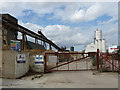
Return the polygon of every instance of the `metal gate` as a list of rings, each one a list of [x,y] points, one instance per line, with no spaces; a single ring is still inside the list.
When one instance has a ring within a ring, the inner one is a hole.
[[[73,52],[59,52],[49,53],[45,53],[45,72],[58,71],[81,71],[94,70],[99,69],[99,51],[96,53],[81,53],[75,52],[77,53]],[[96,57],[97,64],[96,62],[97,69],[96,67],[93,67],[92,62],[92,57]]]
[[[101,53],[100,55],[100,59],[101,63],[100,61],[101,70],[104,71],[120,71],[120,65],[119,67],[120,63],[120,58],[118,58],[118,53]]]

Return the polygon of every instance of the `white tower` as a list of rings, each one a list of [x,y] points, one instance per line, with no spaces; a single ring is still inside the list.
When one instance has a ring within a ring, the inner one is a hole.
[[[96,30],[95,33],[96,38],[95,36],[96,41],[97,40],[101,40],[100,39],[102,40],[102,30]]]
[[[102,39],[102,30],[96,30],[94,34],[94,43],[91,43],[89,46],[88,44],[86,49],[85,52],[97,52],[97,50],[98,48],[100,52],[106,52],[106,43],[105,39]]]
[[[106,40],[104,38],[102,41],[102,52],[106,52]]]
[[[100,39],[99,41],[98,39],[98,44],[99,46],[98,47],[100,52],[102,52],[102,39]]]
[[[94,36],[95,34],[94,39],[96,41],[94,41],[97,48],[97,50],[98,48],[100,52],[106,52],[106,43],[105,39],[102,39],[102,30],[96,30]]]

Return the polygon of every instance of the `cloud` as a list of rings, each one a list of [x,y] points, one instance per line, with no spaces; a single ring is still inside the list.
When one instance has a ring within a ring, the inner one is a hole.
[[[60,47],[62,46],[66,46],[68,49],[70,46],[74,46],[76,47],[80,50],[81,49],[85,49],[87,45],[93,42],[94,40],[94,32],[97,28],[101,30],[102,30],[104,40],[105,39],[106,39],[107,45],[107,46],[113,44],[117,44],[118,40],[118,31],[117,27],[118,23],[113,24],[112,22],[107,23],[103,24],[95,25],[97,26],[92,26],[88,29],[81,29],[81,27],[77,27],[71,28],[70,26],[62,25],[49,25],[45,27],[40,26],[35,24],[29,23],[24,23],[20,22],[18,23],[25,27],[37,33],[38,29],[42,28],[42,33],[50,40],[51,40]],[[29,37],[28,36],[28,40],[33,41],[34,41],[34,39]]]
[[[87,36],[86,38],[83,34],[76,30],[69,27],[70,26],[60,25],[49,25],[43,28],[42,26],[37,25],[30,23],[24,23],[20,22],[18,23],[27,28],[28,28],[34,32],[37,32],[39,28],[41,28],[43,33],[47,38],[51,40],[59,46],[61,47],[62,46],[71,47],[69,46],[83,45],[87,43],[88,41],[89,43],[89,40]],[[32,41],[34,40],[29,37],[29,40]],[[20,38],[20,35],[19,36]]]
[[[94,20],[101,16],[105,15],[112,16],[115,20],[115,18],[117,15],[117,5],[116,5],[111,9],[110,10],[111,6],[115,5],[113,3],[113,5],[106,3],[108,4],[104,3],[96,3],[90,6],[90,7],[85,10],[85,9],[76,10],[71,16],[69,20],[73,21],[71,22],[76,22],[76,21],[80,22],[84,22],[82,21],[86,22]]]
[[[84,22],[82,21],[86,22],[91,21],[96,19],[100,16],[105,15],[105,14],[109,16],[116,17],[117,15],[118,10],[117,9],[117,3],[92,3],[94,2],[90,3],[82,3],[84,2],[78,3],[79,2],[75,3],[68,2],[66,3],[50,2],[31,2],[33,3],[29,2],[2,2],[2,6],[1,4],[0,8],[2,8],[2,13],[9,13],[13,15],[14,16],[24,16],[28,14],[23,11],[27,10],[31,10],[34,13],[38,14],[39,17],[44,17],[44,15],[49,14],[53,14],[53,16],[47,19],[59,19],[63,22]],[[65,8],[62,8],[63,7]]]
[[[43,30],[43,27],[35,24],[29,23],[23,23],[22,21],[18,21],[18,25],[19,24],[32,31],[36,33],[37,34],[38,34],[38,30],[41,30],[39,29]],[[35,42],[35,39],[29,36],[27,36],[29,41]],[[18,34],[18,39],[22,39],[22,35],[19,31]]]
[[[47,34],[45,35],[52,39],[58,44],[61,46],[65,46],[69,47],[74,45],[78,45],[85,44],[87,41],[88,43],[88,40],[83,34],[78,31],[74,30],[76,29],[72,29],[68,26],[62,25],[50,25],[44,28],[45,32],[43,33]]]
[[[75,11],[75,12],[71,17],[71,21],[83,21],[84,19],[85,11],[83,10],[78,10],[80,11]]]
[[[3,13],[9,13],[14,16],[24,16],[25,15],[23,11],[24,11],[25,7],[25,5],[23,8],[23,3],[11,2],[1,2],[2,5],[0,5],[0,12]]]
[[[87,22],[95,20],[99,17],[105,15],[110,16],[114,18],[117,17],[118,13],[117,15],[118,11],[118,3],[106,3],[100,2],[102,3],[96,2],[98,3],[71,3],[73,4],[69,3],[64,3],[62,4],[66,7],[63,9],[55,9],[53,13],[54,13],[54,16],[50,18],[53,19],[59,19],[64,22],[68,22],[66,23],[70,22],[74,23],[81,22]]]
[[[45,2],[1,2],[2,5],[0,7],[0,12],[5,13],[9,13],[14,16],[18,17],[21,16],[26,16],[24,15],[28,14],[23,11],[30,10],[34,13],[38,14],[39,17],[43,17],[45,14],[49,14],[55,12],[53,11],[61,6],[61,4],[56,2],[57,3]]]
[[[117,20],[118,20],[118,17],[114,17],[112,18],[107,21],[97,21],[98,23],[98,25],[102,25],[112,23]]]
[[[114,23],[114,20],[111,19],[105,22],[104,21],[100,23],[98,21],[98,25],[94,26],[91,26],[89,29],[90,32],[91,30],[90,34],[92,31],[92,34],[94,30],[97,29],[102,30],[104,40],[105,38],[106,40],[107,46],[113,44],[118,44],[118,23],[116,23],[118,22]]]
[[[59,20],[58,22],[62,21],[62,23],[58,25],[57,24],[53,25],[48,25],[44,27],[36,24],[30,23],[24,23],[19,21],[19,25],[20,24],[37,33],[38,30],[41,29],[45,36],[60,46],[66,46],[68,47],[73,46],[77,46],[82,45],[80,46],[84,47],[93,41],[94,30],[95,32],[96,28],[100,29],[103,31],[103,35],[106,40],[107,40],[107,44],[112,44],[117,42],[117,23],[112,23],[117,20],[118,20],[117,15],[118,15],[117,4],[118,3],[85,3],[81,2],[73,3],[67,2],[69,3],[60,3],[38,2],[40,3],[32,2],[33,3],[25,2],[10,2],[12,3],[7,2],[3,2],[1,7],[1,5],[0,4],[0,8],[2,8],[2,12],[5,13],[9,13],[14,16],[17,17],[22,17],[32,14],[30,13],[34,13],[33,16],[33,18],[35,13],[37,15],[36,19],[38,19],[38,17],[42,18],[46,18],[45,15],[47,15],[51,14],[53,16],[48,17],[49,20]],[[97,25],[91,25],[89,28],[87,25],[83,27],[81,25],[79,26],[74,26],[76,23],[79,24],[85,22],[87,22],[97,20],[98,17],[103,16],[103,15],[110,16],[113,18],[107,21],[97,21]],[[68,24],[73,22],[73,27],[65,25],[63,25],[67,23]],[[28,39],[33,41],[34,39],[30,38]],[[22,35],[19,35],[19,39],[21,36]],[[28,10],[28,12],[24,12],[27,10]]]
[[[39,31],[41,29],[42,31],[43,27],[35,24],[29,23],[23,23],[22,21],[18,21],[18,25],[19,24],[31,30],[36,33],[38,33],[38,29]]]
[[[113,0],[115,1],[111,0],[90,0],[92,1],[88,0],[59,0],[61,1],[57,0],[33,0],[35,1],[31,0],[9,0],[9,2],[119,2],[119,0]],[[5,1],[0,1],[1,2],[8,2],[8,0],[3,0]]]

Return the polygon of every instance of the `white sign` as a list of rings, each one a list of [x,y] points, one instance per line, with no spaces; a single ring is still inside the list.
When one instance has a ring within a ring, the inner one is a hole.
[[[25,63],[25,54],[18,54],[17,57],[17,63]]]
[[[42,55],[36,55],[35,60],[35,64],[39,65],[43,65],[44,63],[44,56]]]
[[[111,45],[113,46],[109,46],[109,53],[111,53],[116,50],[117,50],[117,45]]]
[[[49,56],[49,62],[57,63],[57,56]]]

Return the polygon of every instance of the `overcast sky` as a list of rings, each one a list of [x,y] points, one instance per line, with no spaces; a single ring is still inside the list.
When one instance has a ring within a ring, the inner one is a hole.
[[[94,32],[97,28],[98,29],[102,30],[103,34],[103,38],[106,39],[107,45],[116,44],[118,43],[118,3],[116,2],[70,2],[45,2],[18,2],[2,2],[4,3],[0,3],[0,9],[2,13],[8,13],[12,15],[18,19],[20,25],[21,25],[37,33],[38,29],[41,29],[43,33],[47,38],[51,40],[59,46],[65,46],[69,48],[70,46],[74,46],[75,48],[75,50],[81,50],[85,49],[87,45],[93,42],[94,42]],[[29,40],[32,40],[30,37]]]

